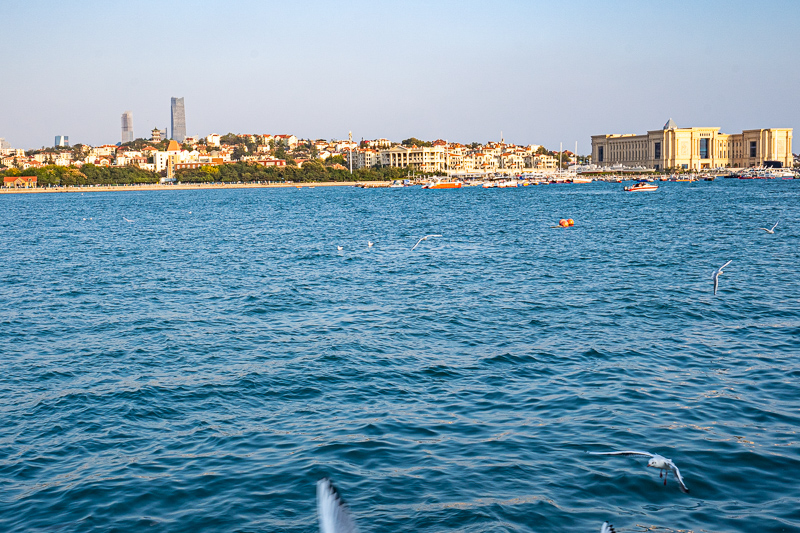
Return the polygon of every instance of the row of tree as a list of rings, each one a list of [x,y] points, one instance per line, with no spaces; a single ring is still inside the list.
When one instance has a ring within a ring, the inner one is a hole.
[[[6,176],[37,176],[37,182],[39,187],[46,186],[114,185],[123,184],[158,183],[160,175],[150,171],[142,170],[137,167],[130,166],[122,167],[104,167],[87,164],[79,168],[71,166],[67,167],[54,165],[49,165],[39,168],[29,168],[22,171],[12,168],[0,173]]]
[[[395,180],[407,177],[409,170],[404,168],[388,167],[355,170],[351,175],[349,171],[333,165],[325,165],[318,160],[306,161],[301,167],[293,165],[282,167],[266,167],[252,163],[240,162],[216,166],[208,165],[195,169],[178,170],[174,175],[177,181],[190,183],[235,182],[327,182]],[[160,174],[132,166],[118,167],[105,167],[86,164],[81,167],[48,165],[40,168],[21,170],[12,168],[0,173],[4,176],[36,176],[39,187],[62,186],[143,184],[159,182]]]
[[[406,178],[408,174],[408,169],[393,167],[381,167],[370,169],[362,169],[354,170],[352,174],[347,170],[324,164],[317,160],[304,162],[301,167],[290,165],[283,167],[271,166],[267,167],[251,163],[234,163],[217,166],[205,166],[195,169],[187,169],[176,172],[176,181],[189,183],[234,182],[290,182],[298,183],[321,182],[370,181],[395,180]]]

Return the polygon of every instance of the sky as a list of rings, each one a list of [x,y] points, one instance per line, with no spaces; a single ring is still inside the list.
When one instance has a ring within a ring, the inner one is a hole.
[[[800,70],[798,66],[800,1],[693,0],[689,1],[515,1],[285,1],[131,0],[127,2],[0,0],[0,136],[17,149],[52,146],[55,135],[68,135],[72,144],[109,144],[121,141],[121,113],[132,110],[135,137],[150,137],[150,129],[170,126],[170,97],[185,97],[187,134],[204,136],[213,133],[294,134],[301,138],[345,139],[351,131],[355,140],[384,137],[397,142],[410,137],[466,143],[496,141],[541,145],[590,153],[591,134],[640,133],[660,128],[671,117],[679,127],[718,126],[725,134],[755,128],[800,126]]]

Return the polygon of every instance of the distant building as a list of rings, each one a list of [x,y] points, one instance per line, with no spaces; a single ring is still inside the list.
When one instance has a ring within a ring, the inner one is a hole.
[[[182,144],[186,136],[186,127],[185,116],[184,99],[182,96],[181,98],[171,97],[171,123],[172,139],[175,139]]]
[[[674,169],[697,170],[725,167],[745,167],[766,165],[789,167],[793,165],[792,148],[792,128],[780,128],[744,130],[741,134],[721,134],[718,127],[703,127],[679,128],[671,118],[660,130],[649,131],[645,134],[617,134],[592,136],[592,162],[602,167],[615,165],[640,166],[657,170]]]
[[[215,134],[211,134],[206,137],[206,142],[208,146],[218,147],[220,146],[220,142],[221,136],[218,134],[213,133]]]
[[[131,111],[125,111],[121,117],[121,142],[123,143],[132,142],[134,139],[133,120]]]
[[[5,176],[3,185],[7,188],[33,188],[37,186],[37,182],[38,178],[34,175],[35,176]]]
[[[11,145],[7,142],[6,142],[5,138],[0,138],[0,150],[5,149],[10,149],[11,147]]]
[[[54,146],[59,147],[69,147],[69,137],[67,136],[62,136],[58,135],[60,136],[55,136],[55,141]]]

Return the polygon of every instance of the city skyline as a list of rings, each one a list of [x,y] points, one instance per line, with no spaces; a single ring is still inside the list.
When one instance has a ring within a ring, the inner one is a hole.
[[[9,76],[0,87],[0,134],[15,148],[45,147],[58,132],[69,132],[73,143],[100,144],[117,142],[119,109],[132,109],[143,133],[166,122],[164,99],[178,93],[192,102],[188,134],[263,132],[290,132],[305,138],[345,138],[350,130],[356,138],[442,138],[464,142],[499,140],[501,132],[512,143],[575,146],[581,154],[589,153],[591,136],[606,132],[629,133],[649,130],[670,116],[684,126],[719,125],[726,133],[764,126],[796,128],[800,115],[793,89],[800,75],[789,66],[799,47],[792,24],[800,13],[797,2],[776,1],[755,5],[740,1],[701,3],[682,1],[664,4],[575,1],[565,6],[542,2],[505,1],[492,4],[445,2],[430,5],[414,1],[397,7],[358,1],[341,6],[311,1],[301,6],[243,1],[232,10],[204,1],[191,5],[137,1],[135,9],[89,1],[76,6],[12,0],[0,6],[0,16],[9,23],[0,37],[0,44],[15,51],[7,60],[8,72],[26,72],[25,76]],[[116,60],[114,22],[126,19],[133,43],[149,43],[172,31],[180,45],[167,50],[141,46],[126,54],[126,69],[109,75],[106,68],[92,68],[76,77],[68,64],[42,51],[57,45],[86,51],[87,64],[100,66]],[[43,91],[53,77],[59,79],[59,99],[47,98]],[[180,66],[163,56],[181,56]],[[271,21],[268,33],[261,23],[266,17]],[[154,10],[163,10],[164,17],[151,17]]]

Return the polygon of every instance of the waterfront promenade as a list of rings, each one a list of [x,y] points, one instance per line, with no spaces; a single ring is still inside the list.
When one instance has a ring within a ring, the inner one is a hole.
[[[150,191],[183,190],[228,189],[275,188],[341,186],[359,186],[363,182],[351,182],[319,182],[285,183],[198,183],[163,184],[108,185],[78,186],[19,188],[0,188],[0,194],[37,193],[114,192],[125,191]],[[371,186],[388,185],[391,181],[381,182],[369,182]]]

